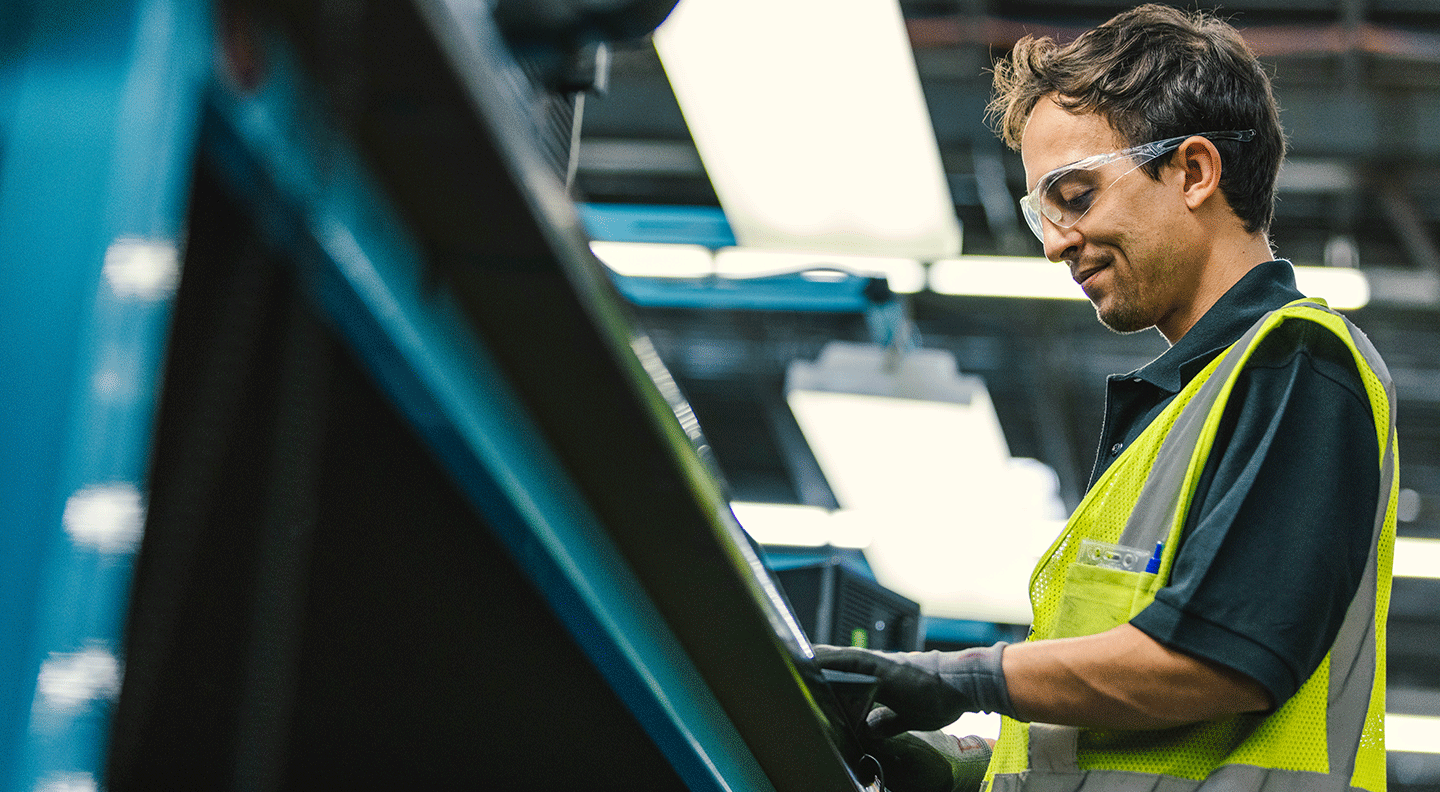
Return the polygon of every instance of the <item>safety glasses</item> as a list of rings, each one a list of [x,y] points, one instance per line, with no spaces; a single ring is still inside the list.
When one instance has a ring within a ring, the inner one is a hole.
[[[1103,190],[1148,162],[1175,150],[1187,139],[1198,136],[1213,140],[1231,140],[1247,142],[1254,138],[1255,130],[1198,133],[1154,141],[1111,153],[1092,156],[1053,170],[1043,176],[1029,193],[1019,200],[1027,223],[1036,236],[1043,241],[1042,216],[1061,228],[1071,228],[1083,218],[1093,206]],[[1100,171],[1106,165],[1127,157],[1134,165],[1106,183]]]

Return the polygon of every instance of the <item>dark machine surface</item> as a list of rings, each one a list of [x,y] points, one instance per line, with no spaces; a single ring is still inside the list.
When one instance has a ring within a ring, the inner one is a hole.
[[[412,3],[226,3],[216,25],[225,67],[207,104],[154,457],[149,521],[138,563],[107,783],[111,789],[384,787],[855,790],[859,784],[844,760],[856,758],[835,699],[807,657],[806,643],[730,513],[701,433],[587,246],[573,208],[533,132],[544,103],[479,5],[422,0]],[[390,223],[404,239],[391,248],[420,266],[387,270],[336,241]],[[346,226],[351,196],[331,194],[355,161],[389,215]],[[277,86],[310,99],[302,127],[271,139],[249,122],[280,106]],[[378,312],[370,300],[396,271],[418,297],[419,318],[400,303]],[[423,355],[429,344],[485,366],[457,374]],[[482,418],[517,434],[520,447],[488,448]],[[533,468],[565,497],[550,501],[517,483]],[[306,153],[317,153],[322,183],[295,185]],[[503,397],[488,405],[465,388],[471,375]],[[447,410],[451,402],[474,407],[474,422]],[[452,378],[424,379],[431,365]]]
[[[775,576],[808,637],[816,643],[846,646],[859,646],[888,651],[915,651],[924,649],[925,638],[919,604],[881,586],[870,576],[853,569],[841,560],[831,558],[816,562],[788,565],[771,560]]]

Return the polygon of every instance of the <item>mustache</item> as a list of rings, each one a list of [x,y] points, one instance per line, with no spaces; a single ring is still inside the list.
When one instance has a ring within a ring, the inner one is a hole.
[[[1077,259],[1067,259],[1063,260],[1069,269],[1073,279],[1081,280],[1080,276],[1111,265],[1114,261],[1114,255],[1104,252],[1098,252],[1090,255],[1083,255]]]

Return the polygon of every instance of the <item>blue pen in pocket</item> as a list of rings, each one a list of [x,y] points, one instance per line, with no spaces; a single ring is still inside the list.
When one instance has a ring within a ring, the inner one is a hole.
[[[1150,573],[1157,573],[1159,569],[1163,553],[1164,542],[1157,542],[1152,556],[1146,565],[1145,572]]]

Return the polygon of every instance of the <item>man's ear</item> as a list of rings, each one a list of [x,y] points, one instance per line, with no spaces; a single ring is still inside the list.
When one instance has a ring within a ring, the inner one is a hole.
[[[1192,136],[1181,145],[1177,152],[1177,164],[1184,170],[1183,189],[1184,199],[1188,207],[1193,210],[1198,208],[1218,190],[1221,173],[1221,157],[1213,142],[1201,136]]]

